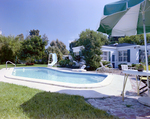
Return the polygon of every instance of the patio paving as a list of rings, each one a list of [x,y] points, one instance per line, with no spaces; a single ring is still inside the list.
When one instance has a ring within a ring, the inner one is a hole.
[[[87,102],[93,106],[99,109],[107,111],[110,114],[118,117],[122,119],[146,119],[150,118],[150,107],[149,107],[138,102],[138,97],[136,92],[137,92],[136,80],[134,76],[129,76],[130,81],[132,86],[132,90],[128,91],[126,91],[126,96],[123,103],[122,98],[121,96],[112,96],[104,98],[86,99]],[[142,96],[148,97],[148,91],[144,93],[143,92]],[[122,72],[118,70],[118,71],[114,73],[117,74],[124,75],[120,73]],[[141,84],[142,87],[145,84]]]
[[[130,76],[128,81],[127,84],[125,98],[124,103],[120,94],[121,94],[123,82],[123,75],[118,69],[113,75],[114,77],[112,83],[109,85],[105,87],[92,89],[73,89],[62,87],[55,86],[49,85],[40,84],[29,82],[21,81],[10,79],[5,78],[4,75],[7,72],[5,71],[7,70],[3,69],[1,70],[0,71],[0,81],[4,82],[17,84],[20,85],[24,85],[32,88],[36,88],[47,91],[54,92],[64,93],[74,95],[80,95],[85,97],[86,102],[90,104],[96,108],[107,111],[108,113],[123,119],[145,119],[150,118],[150,107],[140,104],[137,99],[140,97],[136,95],[138,94],[135,92],[137,91],[136,86],[136,81],[134,77],[135,76]],[[147,92],[143,94],[143,96],[147,96]],[[62,69],[65,70],[69,70],[67,69]]]
[[[126,96],[123,103],[122,98],[121,96],[112,96],[104,98],[91,99],[87,99],[87,102],[93,106],[99,109],[107,111],[110,114],[116,116],[122,119],[145,119],[150,118],[150,107],[140,104],[137,99],[138,98],[137,96],[136,89],[134,88],[136,84],[135,80],[134,79],[130,79],[131,81],[133,86],[133,90],[129,91],[131,92],[126,92],[126,94],[127,98]],[[147,96],[146,92],[145,94],[142,95]]]

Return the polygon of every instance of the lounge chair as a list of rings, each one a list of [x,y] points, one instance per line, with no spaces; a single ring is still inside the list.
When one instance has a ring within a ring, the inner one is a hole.
[[[79,69],[72,69],[72,71],[81,72],[85,72],[86,70],[85,69],[86,65],[84,65]]]
[[[108,71],[109,73],[111,71],[113,74],[113,68],[106,67],[107,65],[104,66],[102,62],[100,62],[101,67],[100,67],[96,69],[96,74],[98,70],[106,72]]]

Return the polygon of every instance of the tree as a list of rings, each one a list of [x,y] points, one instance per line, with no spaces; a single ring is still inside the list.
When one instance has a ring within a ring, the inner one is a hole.
[[[30,30],[29,34],[30,32],[30,36],[36,35],[34,36],[39,36],[39,32],[41,31],[37,30],[33,30],[35,29],[31,30]]]
[[[63,53],[62,55],[62,53],[58,47],[52,46],[50,48],[50,45],[47,49],[48,53],[49,56],[49,53],[56,53],[57,55],[58,61],[62,60]]]
[[[23,34],[20,34],[16,36],[19,37],[19,40],[22,41],[24,40],[24,35]]]
[[[56,41],[53,40],[50,44],[51,48],[53,46],[58,48],[63,55],[67,55],[68,54],[68,50],[66,49],[66,45],[62,42],[57,39]]]
[[[0,63],[2,63],[2,64],[9,60],[10,61],[14,61],[15,57],[13,54],[13,53],[12,49],[8,46],[8,44],[4,45],[3,45],[0,50]]]
[[[142,34],[138,35],[128,36],[120,38],[119,39],[119,43],[127,43],[140,45],[144,45],[144,35]],[[146,34],[147,42],[148,43],[150,43],[150,34]]]
[[[11,60],[13,63],[15,60],[15,58],[18,54],[21,46],[21,42],[18,37],[10,36],[6,37],[1,35],[0,38],[0,63],[5,63],[7,60]]]
[[[34,62],[36,60],[42,59],[42,55],[43,55],[45,50],[45,46],[46,42],[43,42],[40,36],[35,36],[30,39],[24,40],[22,43],[22,45],[20,53],[20,58],[26,60],[24,59],[29,59],[29,62]]]
[[[47,46],[49,41],[47,36],[46,35],[45,33],[42,37],[42,41],[47,43],[46,44],[45,46]]]
[[[79,34],[79,39],[75,41],[75,46],[82,46],[83,44],[84,48],[82,51],[82,55],[84,56],[84,60],[86,61],[86,64],[88,67],[89,65],[91,70],[95,70],[98,66],[99,67],[101,59],[100,55],[102,54],[102,51],[100,50],[102,45],[105,44],[105,41],[108,41],[107,37],[102,34],[89,29],[86,29],[86,31],[82,31],[80,35]]]

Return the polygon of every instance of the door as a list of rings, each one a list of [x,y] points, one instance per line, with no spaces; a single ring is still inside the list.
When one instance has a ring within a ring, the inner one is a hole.
[[[114,69],[115,67],[115,55],[112,55],[112,63]]]

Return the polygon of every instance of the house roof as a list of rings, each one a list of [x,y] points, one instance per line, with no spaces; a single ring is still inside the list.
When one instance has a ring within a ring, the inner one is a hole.
[[[123,43],[120,44],[116,43],[115,44],[105,45],[103,46],[116,47],[121,47],[128,46],[137,45],[135,44]]]
[[[84,46],[77,46],[79,47],[75,47],[71,48],[73,49],[73,52],[78,52],[83,48],[84,50]]]

